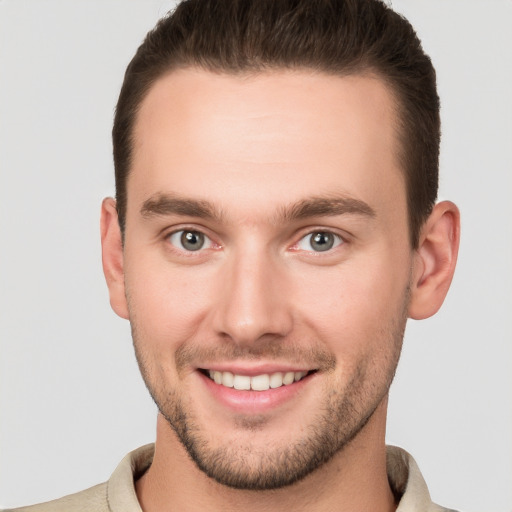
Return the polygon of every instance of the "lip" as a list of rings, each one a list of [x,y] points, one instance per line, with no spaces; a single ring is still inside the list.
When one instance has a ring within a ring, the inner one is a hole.
[[[291,384],[264,391],[242,390],[238,390],[217,384],[198,369],[196,372],[206,389],[206,392],[211,394],[216,401],[233,412],[247,414],[263,414],[281,406],[297,398],[316,377],[317,373],[311,373],[299,381]],[[286,370],[281,366],[266,367],[260,366],[256,369],[242,369],[234,368],[232,364],[229,369],[221,370],[222,366],[215,364],[215,370],[222,371],[230,371],[234,373],[251,376],[278,371],[302,371],[300,370]],[[264,368],[270,368],[270,371],[264,371]]]
[[[228,363],[224,364],[220,363],[216,363],[209,366],[204,366],[200,369],[224,372],[230,372],[234,374],[242,375],[250,377],[265,374],[271,374],[279,372],[283,373],[292,372],[310,372],[316,370],[315,368],[310,368],[288,365],[266,364],[260,364],[252,366],[245,364],[238,364]]]

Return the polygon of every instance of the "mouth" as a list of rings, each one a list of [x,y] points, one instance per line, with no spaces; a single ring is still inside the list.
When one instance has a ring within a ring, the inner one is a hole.
[[[264,373],[252,376],[240,374],[236,374],[229,371],[223,371],[208,369],[202,369],[199,371],[220,386],[237,390],[267,391],[271,389],[275,389],[291,385],[302,380],[308,376],[316,372],[316,370],[306,371],[294,371],[282,372]]]

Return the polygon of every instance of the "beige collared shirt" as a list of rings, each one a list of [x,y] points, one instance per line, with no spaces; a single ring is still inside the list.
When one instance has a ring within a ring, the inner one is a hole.
[[[84,491],[49,502],[37,505],[15,509],[16,512],[142,512],[136,495],[134,482],[145,472],[151,463],[155,446],[151,444],[142,447],[128,454],[120,463],[108,481]],[[387,451],[387,467],[389,482],[396,495],[401,497],[396,512],[451,512],[447,509],[439,506],[432,502],[425,482],[416,463],[410,454],[398,447],[388,446]]]

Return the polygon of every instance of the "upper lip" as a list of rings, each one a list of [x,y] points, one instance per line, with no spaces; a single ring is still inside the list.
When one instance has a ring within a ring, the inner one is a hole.
[[[224,372],[230,372],[237,375],[254,376],[265,374],[273,374],[279,372],[283,373],[290,372],[309,372],[315,370],[315,368],[311,368],[304,365],[279,364],[275,363],[252,365],[237,363],[213,363],[210,365],[207,364],[198,368],[204,370],[210,370]]]

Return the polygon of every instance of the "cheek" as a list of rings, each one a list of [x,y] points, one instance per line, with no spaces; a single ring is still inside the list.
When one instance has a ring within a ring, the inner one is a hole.
[[[192,337],[199,323],[200,318],[206,310],[211,292],[208,285],[209,281],[199,267],[176,268],[168,263],[147,259],[135,258],[126,265],[126,286],[130,315],[130,321],[134,323],[139,332],[140,338],[145,342],[150,341],[154,348],[161,344],[163,349]]]
[[[402,321],[408,277],[407,265],[394,265],[386,258],[372,259],[362,261],[357,264],[347,263],[335,268],[318,268],[311,271],[314,276],[304,273],[297,290],[298,297],[294,300],[295,304],[299,304],[300,314],[319,337],[329,341],[331,349],[350,353],[373,350],[381,351],[381,341],[397,329],[397,323]]]

